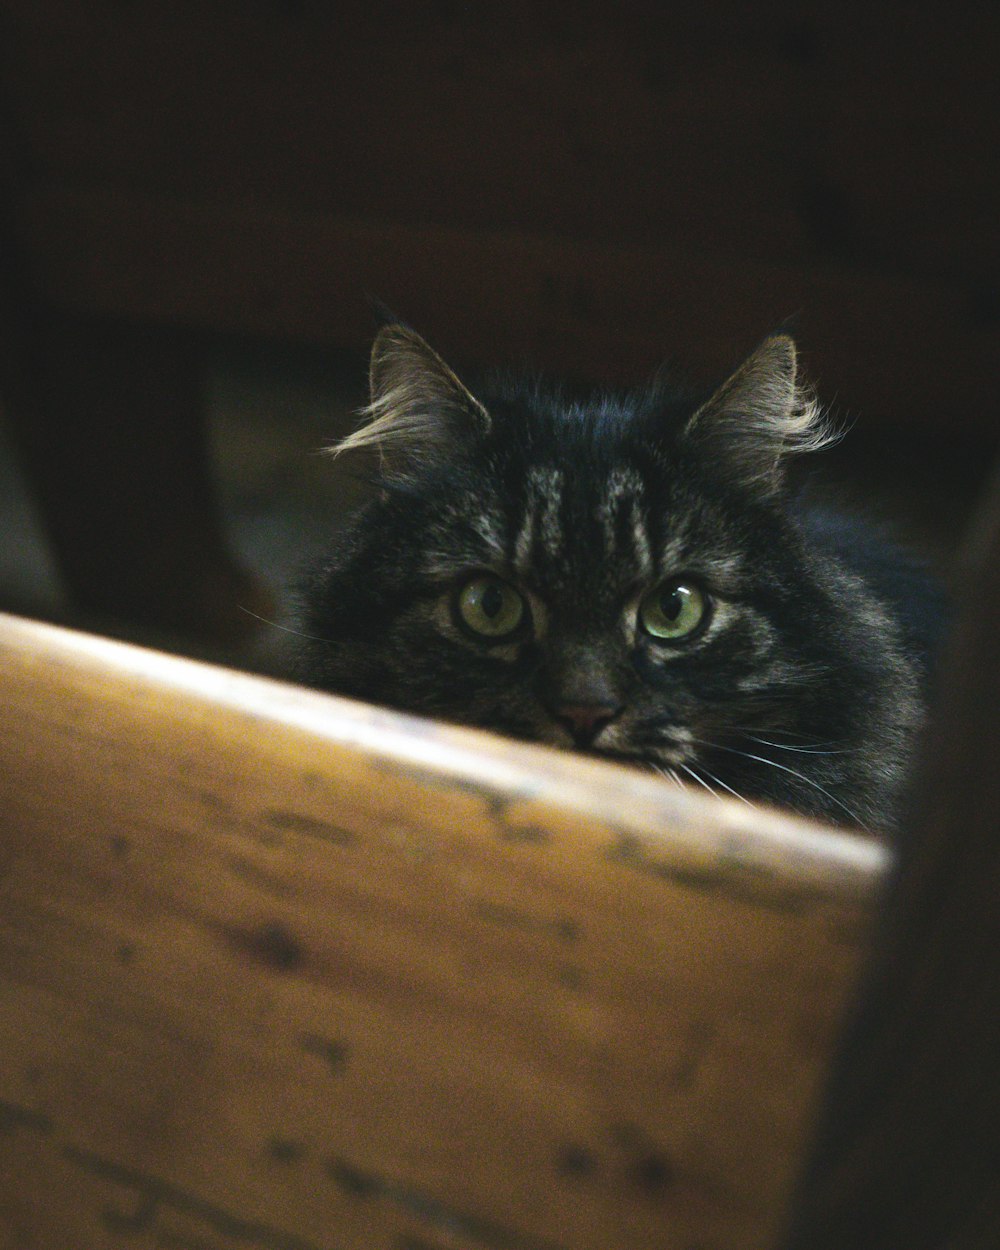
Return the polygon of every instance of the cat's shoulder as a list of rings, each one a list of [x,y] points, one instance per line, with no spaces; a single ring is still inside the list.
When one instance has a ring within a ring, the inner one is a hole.
[[[948,609],[947,595],[941,576],[928,559],[899,538],[889,525],[873,517],[847,508],[843,509],[802,496],[793,503],[791,514],[810,548],[861,579],[871,592],[890,608],[912,648],[928,668],[938,650],[947,625]]]

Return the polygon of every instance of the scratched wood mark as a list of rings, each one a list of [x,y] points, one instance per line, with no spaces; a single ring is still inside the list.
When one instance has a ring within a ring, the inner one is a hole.
[[[851,994],[886,856],[880,846],[792,819],[684,791],[629,769],[418,720],[120,644],[7,617],[0,619],[0,1238],[4,1250],[467,1250],[738,1250],[766,1246],[782,1218],[841,1017]]]

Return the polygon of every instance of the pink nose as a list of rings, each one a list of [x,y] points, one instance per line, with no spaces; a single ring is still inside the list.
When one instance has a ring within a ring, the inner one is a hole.
[[[555,708],[555,718],[567,727],[578,745],[585,745],[593,741],[604,727],[612,721],[621,712],[621,707],[603,703],[581,703],[579,704],[562,704]]]

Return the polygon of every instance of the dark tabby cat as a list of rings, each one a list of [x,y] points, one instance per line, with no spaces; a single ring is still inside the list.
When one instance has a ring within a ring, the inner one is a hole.
[[[370,420],[337,450],[371,449],[378,454],[377,495],[358,515],[306,592],[302,677],[312,685],[375,702],[637,764],[746,800],[772,802],[841,823],[876,829],[891,828],[922,713],[925,664],[933,631],[934,590],[917,566],[864,528],[798,502],[784,482],[788,457],[823,447],[832,437],[810,397],[796,383],[796,349],[789,337],[771,337],[711,396],[699,403],[660,384],[643,393],[571,403],[541,384],[506,381],[474,395],[414,332],[395,323],[381,329],[372,351]]]

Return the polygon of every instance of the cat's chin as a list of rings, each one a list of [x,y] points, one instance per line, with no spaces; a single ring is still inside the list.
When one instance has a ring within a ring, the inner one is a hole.
[[[678,768],[694,760],[690,732],[677,726],[670,736],[652,748],[635,744],[616,726],[611,726],[591,743],[576,742],[572,735],[557,724],[542,724],[530,727],[509,728],[505,731],[512,736],[562,750],[649,770],[663,772],[671,768]]]
[[[596,746],[582,750],[576,747],[578,753],[602,759],[607,761],[661,774],[673,767],[677,767],[682,762],[678,753],[676,758],[658,758],[647,753],[637,752],[606,747]]]

